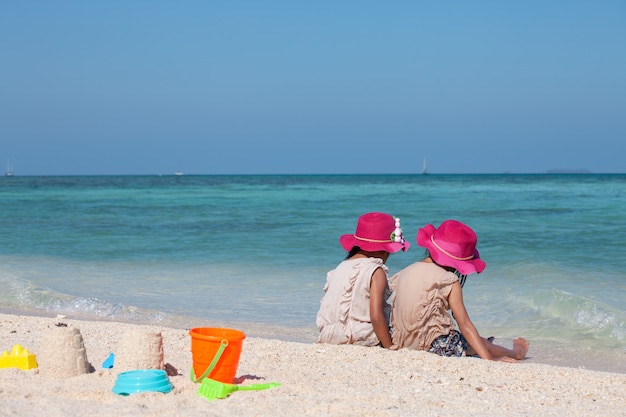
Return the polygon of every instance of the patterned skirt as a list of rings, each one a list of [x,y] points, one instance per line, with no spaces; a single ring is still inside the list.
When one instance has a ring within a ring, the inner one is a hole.
[[[452,330],[449,334],[440,336],[434,340],[430,347],[429,352],[437,354],[441,356],[449,356],[447,357],[455,356],[457,357],[466,356],[466,352],[468,344],[466,340],[462,334],[456,330]]]

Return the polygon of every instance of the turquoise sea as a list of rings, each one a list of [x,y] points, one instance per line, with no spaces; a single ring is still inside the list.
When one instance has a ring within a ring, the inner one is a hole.
[[[159,324],[181,327],[208,325],[236,327],[250,335],[313,343],[317,334],[315,318],[327,272],[346,256],[338,241],[340,234],[353,233],[359,214],[380,210],[401,218],[402,227],[412,246],[408,252],[392,255],[388,263],[392,273],[423,257],[423,250],[414,243],[417,229],[428,223],[439,224],[450,217],[468,223],[478,234],[481,257],[488,263],[484,273],[470,276],[463,290],[468,311],[482,336],[496,336],[496,341],[508,346],[513,337],[523,336],[531,341],[529,361],[626,373],[626,175],[574,174],[518,175],[425,175],[104,176],[0,177],[0,312]]]

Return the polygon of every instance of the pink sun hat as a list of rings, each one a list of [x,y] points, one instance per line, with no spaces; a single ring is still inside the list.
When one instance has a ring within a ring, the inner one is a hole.
[[[358,246],[363,250],[368,252],[385,251],[391,253],[408,250],[411,244],[404,239],[400,225],[400,219],[385,213],[377,212],[372,212],[361,215],[358,220],[355,234],[343,234],[339,240],[344,249],[349,252],[353,247]]]
[[[474,231],[466,225],[456,220],[445,220],[437,230],[431,223],[418,230],[417,239],[418,245],[427,249],[431,257],[437,264],[454,268],[464,275],[468,275],[475,272],[480,273],[485,269],[486,263],[480,259],[479,253],[476,247],[477,241],[477,237]]]

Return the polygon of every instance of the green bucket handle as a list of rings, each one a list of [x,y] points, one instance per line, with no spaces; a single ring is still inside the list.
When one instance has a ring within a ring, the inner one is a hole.
[[[206,377],[212,372],[220,358],[223,352],[228,345],[228,340],[223,339],[213,359],[203,374],[196,380],[195,377],[193,366],[190,371],[190,377],[191,381],[195,383],[200,381]]]

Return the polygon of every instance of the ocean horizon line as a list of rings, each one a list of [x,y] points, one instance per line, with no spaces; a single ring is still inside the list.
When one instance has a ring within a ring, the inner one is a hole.
[[[5,176],[7,178],[13,178],[17,177],[26,178],[69,177],[230,177],[250,177],[254,176],[259,177],[266,177],[291,176],[296,177],[335,176],[339,177],[356,176],[362,177],[371,176],[416,176],[420,177],[437,176],[528,176],[551,175],[569,175],[574,176],[597,175],[626,175],[626,172],[603,172],[555,170],[540,172],[504,172],[464,173],[460,172],[456,173],[441,173],[435,172],[421,173],[417,172],[397,173],[187,173],[183,174],[171,173],[166,174],[154,173],[106,173],[92,174],[88,173],[78,174],[25,174]]]

